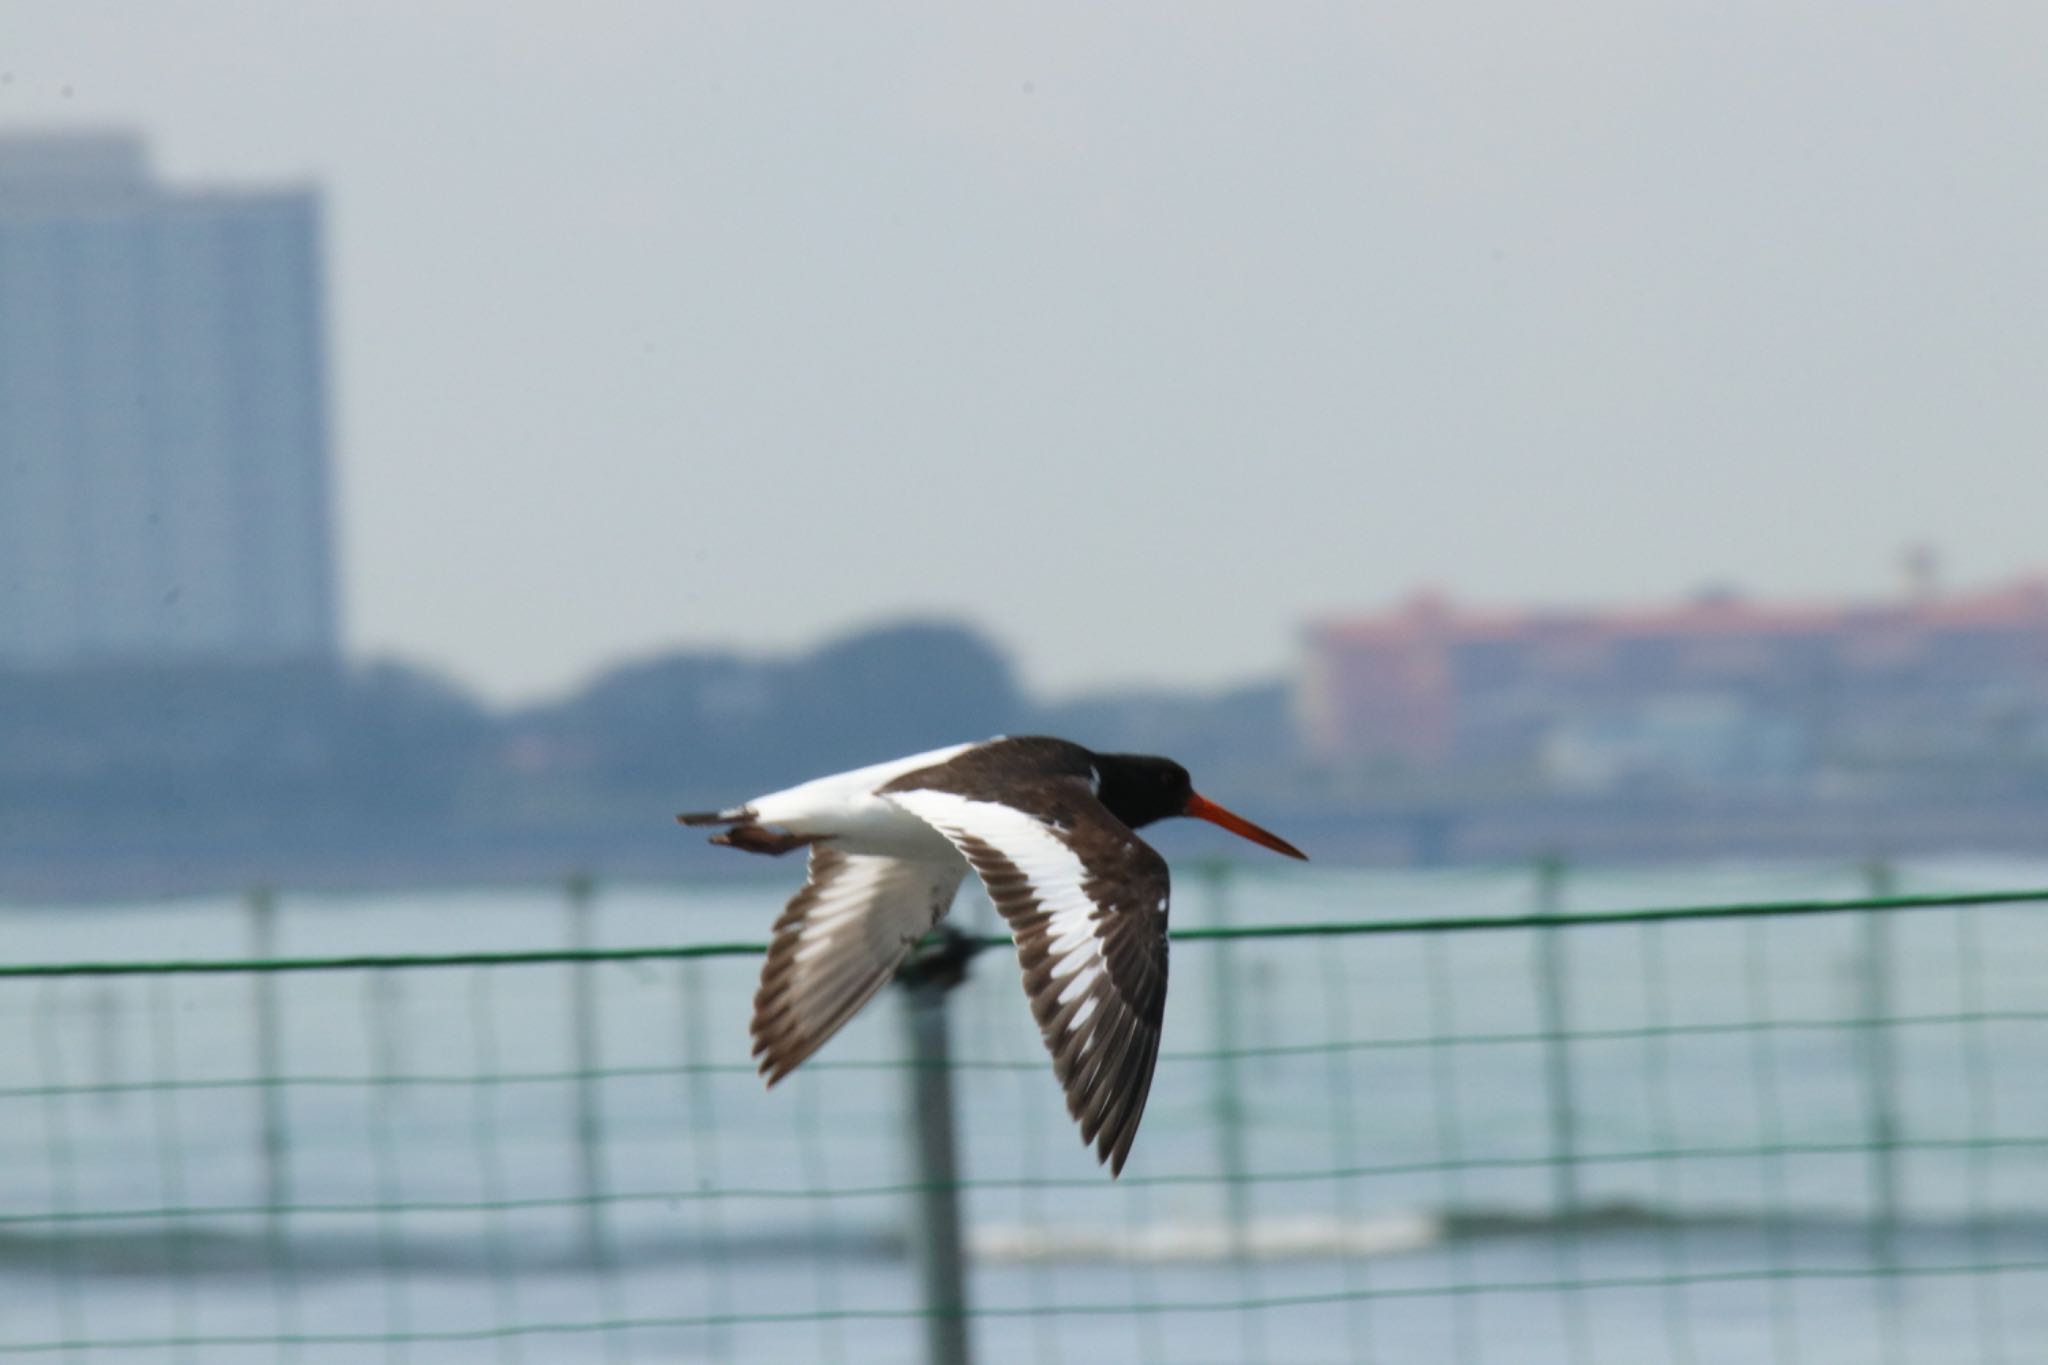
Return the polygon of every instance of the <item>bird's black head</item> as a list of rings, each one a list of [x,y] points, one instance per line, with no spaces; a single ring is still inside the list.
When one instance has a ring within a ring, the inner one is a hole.
[[[1098,799],[1128,827],[1135,829],[1159,820],[1183,814],[1193,791],[1190,775],[1184,767],[1169,759],[1146,755],[1124,754],[1104,754],[1096,756],[1095,765],[1099,778]]]
[[[1109,754],[1095,756],[1094,767],[1099,780],[1097,797],[1126,826],[1135,829],[1164,818],[1183,816],[1206,820],[1287,856],[1305,860],[1306,855],[1285,841],[1194,792],[1188,770],[1172,760],[1149,755]]]

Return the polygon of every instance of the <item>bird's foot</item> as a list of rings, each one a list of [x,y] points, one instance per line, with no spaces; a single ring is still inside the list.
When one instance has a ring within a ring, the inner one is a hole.
[[[795,834],[773,830],[761,825],[739,825],[710,837],[709,843],[733,847],[747,852],[769,856],[779,856],[814,843],[824,836]]]

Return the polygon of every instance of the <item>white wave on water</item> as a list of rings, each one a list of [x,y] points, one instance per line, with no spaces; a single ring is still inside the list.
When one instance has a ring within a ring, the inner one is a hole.
[[[976,1226],[969,1241],[977,1261],[999,1264],[1052,1262],[1159,1263],[1214,1263],[1239,1259],[1274,1260],[1367,1257],[1420,1250],[1441,1243],[1448,1233],[1442,1217],[1418,1213],[1355,1219],[1310,1215],[1263,1218],[1236,1224],[1226,1221],[1173,1221],[1135,1227],[1067,1227],[1021,1224]]]

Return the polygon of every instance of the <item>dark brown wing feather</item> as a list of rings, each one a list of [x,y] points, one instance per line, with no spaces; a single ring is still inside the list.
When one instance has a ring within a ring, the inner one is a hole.
[[[1142,883],[1084,881],[1084,892],[1101,907],[1091,920],[1100,974],[1078,992],[1067,989],[1097,963],[1068,964],[1091,949],[1069,947],[1062,918],[1018,865],[994,846],[968,837],[960,844],[1016,938],[1026,992],[1083,1139],[1119,1174],[1125,1162],[1149,1096],[1162,1032],[1168,961],[1165,912],[1155,908],[1165,900],[1169,875],[1162,860]]]
[[[883,792],[947,836],[974,867],[1016,938],[1026,992],[1081,1133],[1114,1172],[1121,1171],[1143,1113],[1158,1055],[1167,985],[1169,872],[1163,859],[1096,801],[1086,776],[1074,776],[1063,754],[1047,755],[1063,767],[1020,783],[1012,770],[998,791],[974,773],[949,772],[950,763],[899,780]]]

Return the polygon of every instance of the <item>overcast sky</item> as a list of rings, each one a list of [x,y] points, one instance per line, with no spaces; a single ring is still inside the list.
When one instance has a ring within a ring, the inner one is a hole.
[[[0,126],[134,124],[176,181],[315,180],[327,194],[346,619],[352,648],[439,665],[501,699],[561,689],[611,660],[689,642],[786,648],[905,611],[962,613],[984,623],[1046,691],[1128,680],[1201,686],[1285,667],[1304,617],[1394,602],[1421,583],[1497,604],[1645,600],[1728,581],[1766,595],[1889,594],[1904,543],[1934,542],[1957,583],[2048,566],[2048,5],[1951,3],[1462,3],[990,5],[97,0],[9,0],[0,19]]]

